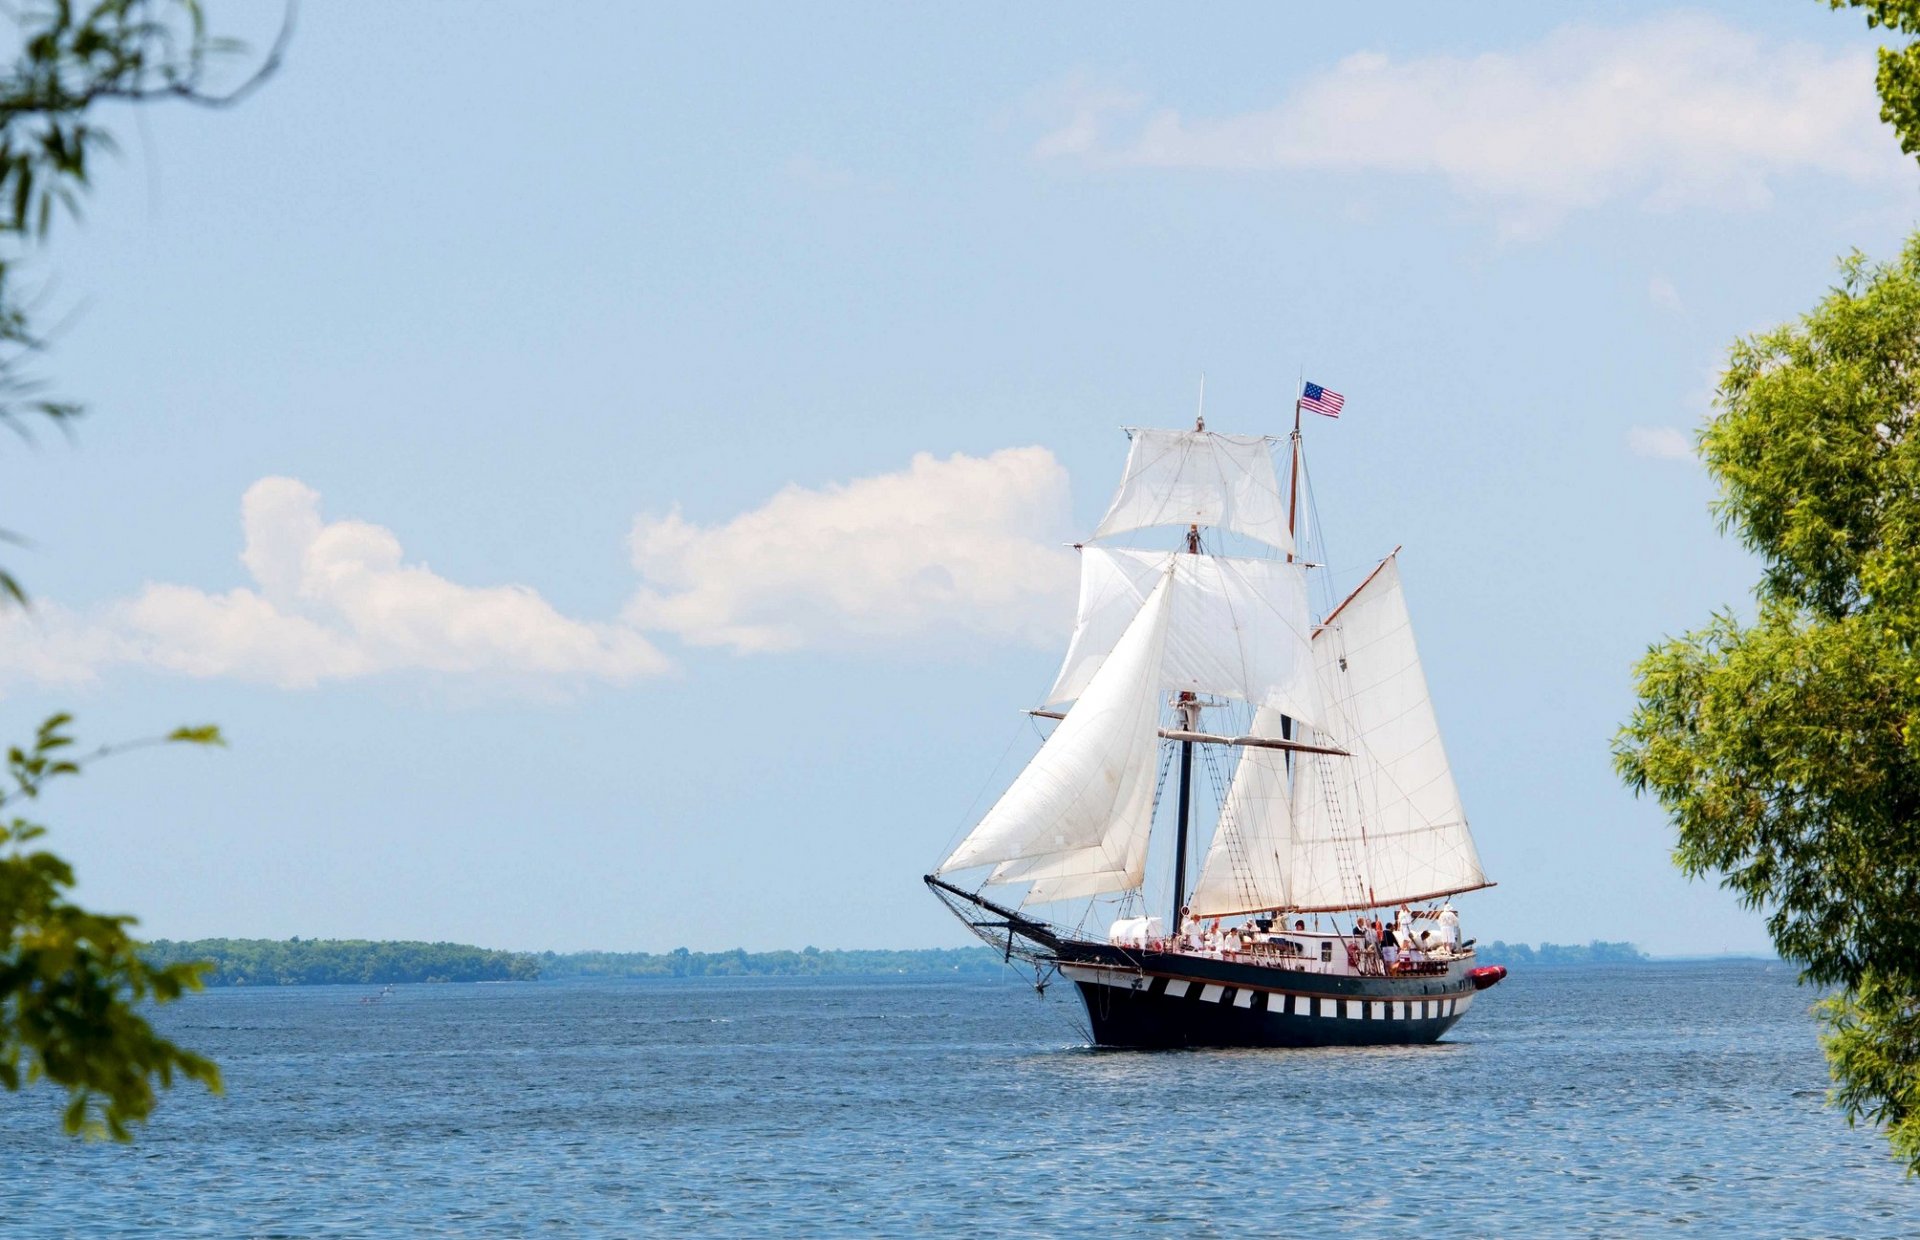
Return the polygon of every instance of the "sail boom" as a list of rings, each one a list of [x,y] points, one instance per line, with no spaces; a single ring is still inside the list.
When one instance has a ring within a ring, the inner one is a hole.
[[[1490,880],[1466,886],[1454,887],[1412,895],[1398,895],[1357,904],[1349,902],[1339,904],[1286,907],[1279,911],[1288,913],[1321,913],[1344,912],[1387,907],[1400,904],[1409,904],[1456,895],[1497,886],[1497,882]],[[1225,916],[1269,910],[1272,906],[1261,906],[1257,908],[1238,910],[1232,913],[1208,911],[1208,916]]]
[[[1284,739],[1248,735],[1232,736],[1174,729],[1160,729],[1157,734],[1164,739],[1243,747],[1254,747],[1324,754],[1343,757],[1351,756],[1350,751],[1334,747],[1316,745]],[[1066,719],[1066,712],[1035,708],[1025,712],[1032,716],[1057,720]]]

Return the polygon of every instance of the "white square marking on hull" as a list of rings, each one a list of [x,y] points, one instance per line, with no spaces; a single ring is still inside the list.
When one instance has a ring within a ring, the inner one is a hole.
[[[1185,996],[1190,988],[1190,982],[1176,979],[1168,981],[1165,993],[1169,998],[1180,998]]]
[[[1200,997],[1201,1001],[1218,1003],[1221,999],[1225,988],[1218,984],[1205,984],[1201,992]]]
[[[1237,993],[1234,1002],[1234,1006],[1242,1008],[1250,1008],[1255,995],[1252,991],[1243,989]]]
[[[1382,1001],[1373,1001],[1371,1004],[1371,1018],[1376,1020],[1385,1019],[1386,1011],[1386,1004]]]
[[[1309,997],[1297,994],[1294,998],[1294,1014],[1298,1016],[1310,1016],[1312,1012],[1312,1001]]]
[[[1345,1015],[1347,1019],[1361,1019],[1363,1006],[1360,1001],[1350,999],[1345,1001]]]
[[[1396,1020],[1402,1020],[1405,1016],[1405,1009],[1407,1005],[1402,1001],[1394,1001],[1392,1004],[1392,1019]]]
[[[1333,1018],[1338,1016],[1338,1006],[1335,1000],[1329,999],[1321,999],[1319,1005],[1319,1015],[1324,1018]]]
[[[1442,1002],[1441,1015],[1446,1016],[1453,1014],[1453,1000],[1447,999]]]

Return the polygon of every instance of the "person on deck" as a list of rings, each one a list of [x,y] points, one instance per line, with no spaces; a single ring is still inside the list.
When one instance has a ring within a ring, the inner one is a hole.
[[[1442,929],[1443,936],[1450,947],[1457,948],[1460,942],[1460,927],[1458,914],[1449,900],[1442,905],[1437,920]]]

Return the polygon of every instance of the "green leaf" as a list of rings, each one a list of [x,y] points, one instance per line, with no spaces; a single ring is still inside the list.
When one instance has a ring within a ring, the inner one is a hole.
[[[217,725],[178,726],[164,738],[169,742],[185,743],[225,747],[226,742]]]

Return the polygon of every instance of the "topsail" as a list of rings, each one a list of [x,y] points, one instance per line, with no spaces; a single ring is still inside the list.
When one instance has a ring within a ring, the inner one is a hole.
[[[1288,504],[1279,487],[1267,440],[1258,436],[1230,436],[1202,431],[1134,429],[1124,480],[1094,534],[1095,541],[1152,526],[1202,526],[1226,530],[1259,541],[1290,555],[1296,550],[1288,519]]]

